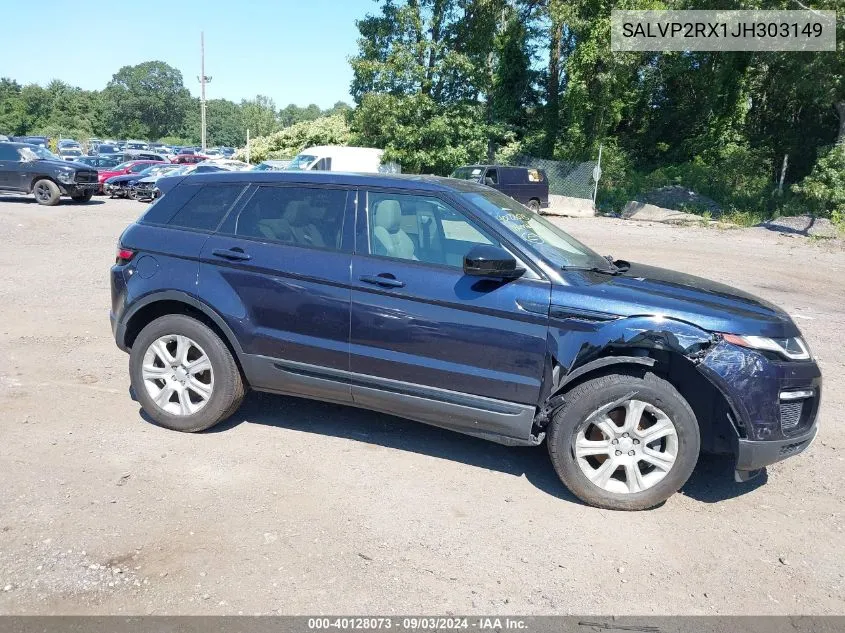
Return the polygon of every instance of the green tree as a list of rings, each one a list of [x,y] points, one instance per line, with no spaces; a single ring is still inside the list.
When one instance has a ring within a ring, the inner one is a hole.
[[[352,133],[351,144],[383,148],[386,152],[386,160],[399,162],[404,173],[429,173],[447,175],[458,165],[482,161],[486,155],[488,131],[483,121],[482,105],[476,104],[438,105],[430,95],[420,93],[405,97],[387,94],[370,94],[365,96],[353,115],[351,125]]]
[[[262,95],[258,95],[254,99],[246,100],[242,100],[240,105],[242,125],[244,126],[244,130],[249,129],[251,136],[265,136],[277,130],[281,127],[277,118],[277,113],[274,101],[269,97]]]
[[[124,134],[146,138],[158,138],[179,130],[182,126],[190,94],[184,86],[181,72],[165,63],[158,61],[151,61],[132,66],[125,66],[115,74],[104,91],[104,97],[108,102],[107,113],[108,117],[107,128],[114,135]]]
[[[19,135],[25,133],[27,128],[27,114],[25,110],[21,94],[23,89],[18,82],[5,77],[0,79],[0,132],[7,135]]]

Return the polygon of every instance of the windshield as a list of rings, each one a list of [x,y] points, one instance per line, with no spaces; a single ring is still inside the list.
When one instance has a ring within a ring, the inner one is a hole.
[[[57,156],[42,146],[26,146],[19,148],[19,153],[23,159],[27,161],[44,160],[61,160],[61,158]]]
[[[608,261],[538,214],[531,212],[511,198],[496,191],[491,191],[463,193],[463,197],[485,212],[505,229],[516,236],[530,248],[555,265],[577,267],[610,269]]]
[[[473,180],[477,181],[480,177],[484,169],[480,167],[462,167],[454,170],[450,177],[465,180]]]
[[[134,161],[126,161],[108,169],[118,171],[126,169],[132,165]]]
[[[289,164],[286,169],[289,170],[307,170],[310,165],[318,158],[315,155],[301,154],[295,157]]]

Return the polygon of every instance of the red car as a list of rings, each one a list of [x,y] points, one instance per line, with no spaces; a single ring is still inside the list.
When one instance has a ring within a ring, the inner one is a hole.
[[[195,164],[209,159],[207,156],[196,154],[179,154],[173,158],[171,162],[175,164]]]
[[[99,184],[98,193],[103,193],[103,185],[106,180],[114,176],[130,174],[139,172],[154,164],[165,164],[165,161],[141,160],[135,160],[122,163],[112,168],[98,171],[98,178]]]

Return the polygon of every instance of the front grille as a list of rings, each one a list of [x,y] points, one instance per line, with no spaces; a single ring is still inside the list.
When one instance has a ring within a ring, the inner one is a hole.
[[[98,179],[97,172],[87,171],[77,171],[75,179],[77,183],[96,183]]]
[[[800,422],[804,405],[804,400],[796,400],[798,401],[781,402],[780,407],[781,426],[783,431],[787,433],[795,429]]]

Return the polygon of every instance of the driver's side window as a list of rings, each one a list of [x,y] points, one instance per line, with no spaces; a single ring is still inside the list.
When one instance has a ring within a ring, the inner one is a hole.
[[[476,244],[500,244],[480,227],[455,208],[436,197],[376,192],[370,192],[368,196],[369,245],[371,255],[395,258],[457,267],[462,268],[464,255]]]

